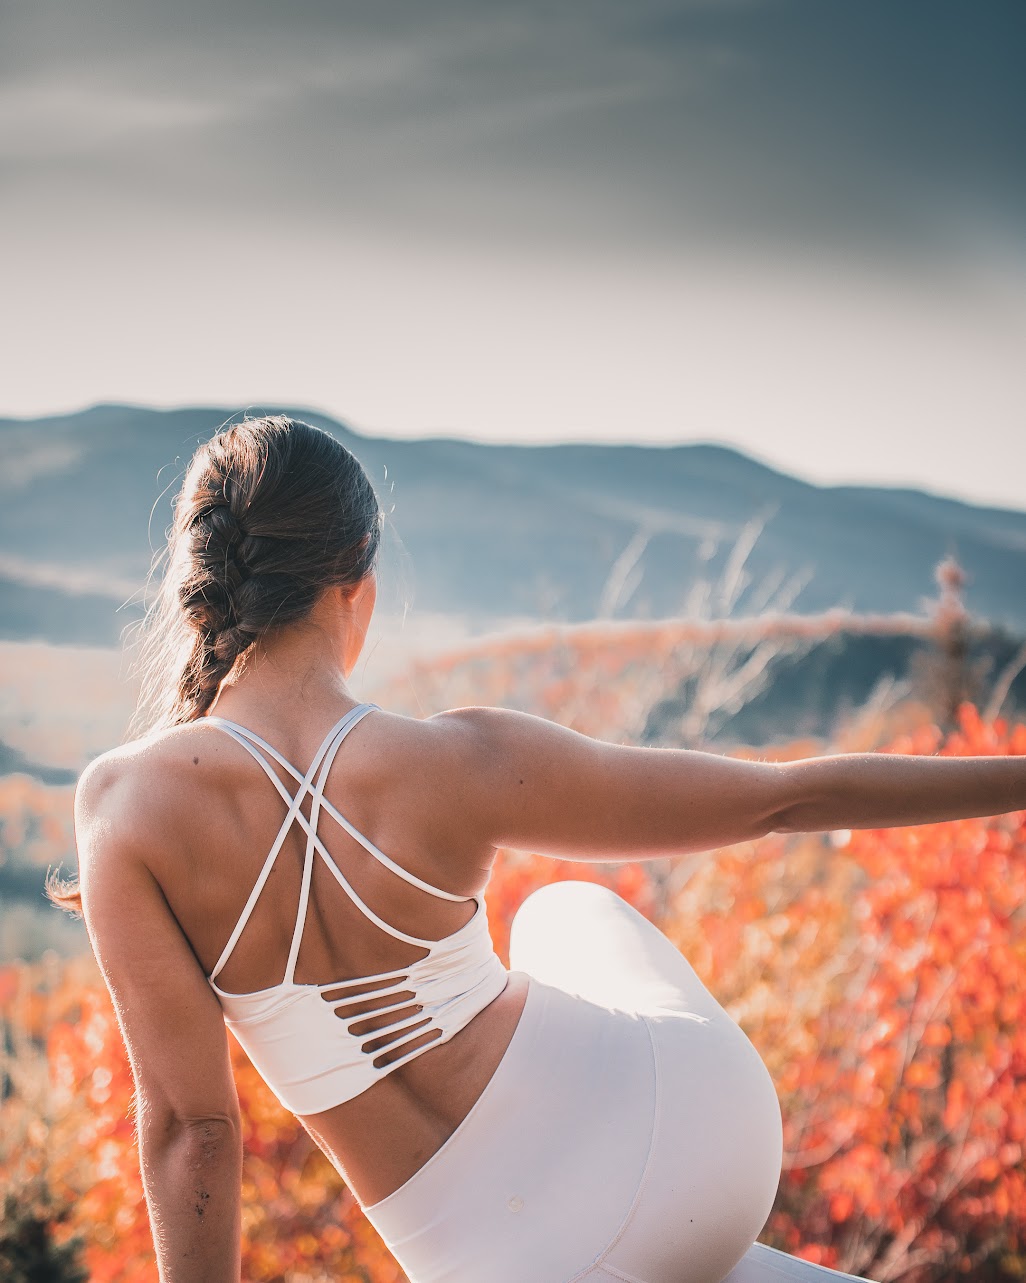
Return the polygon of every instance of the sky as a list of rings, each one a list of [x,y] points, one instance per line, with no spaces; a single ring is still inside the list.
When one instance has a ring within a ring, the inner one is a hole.
[[[12,0],[0,10],[0,233],[4,245],[0,318],[0,416],[37,416],[114,400],[154,405],[279,403],[325,411],[371,436],[458,436],[485,441],[723,442],[809,481],[908,485],[998,506],[1026,508],[1026,7],[1021,0],[516,0],[293,0],[287,5],[250,0]]]

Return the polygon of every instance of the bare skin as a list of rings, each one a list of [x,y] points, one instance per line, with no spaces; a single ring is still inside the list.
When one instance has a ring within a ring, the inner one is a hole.
[[[366,716],[345,741],[329,776],[325,797],[359,829],[413,874],[466,897],[485,889],[497,848],[504,846],[578,860],[644,859],[710,849],[778,832],[897,826],[1026,809],[1026,759],[847,754],[782,764],[736,760],[708,753],[607,744],[527,714],[469,707],[418,720],[380,710]],[[141,1156],[161,1275],[164,1281],[239,1279],[240,1118],[221,1007],[207,982],[284,816],[282,802],[252,758],[230,738],[201,720],[116,749],[93,762],[80,781],[75,809],[84,910],[90,937],[117,1009],[136,1079]],[[401,1067],[349,1102],[301,1120],[365,1205],[381,1200],[412,1176],[457,1128],[488,1082],[513,1036],[526,996],[527,976],[512,971],[505,990],[455,1037]],[[308,620],[260,644],[240,675],[222,688],[212,712],[248,726],[304,770],[327,730],[358,701],[346,685],[363,645],[377,593],[373,575],[355,589],[326,591]],[[409,966],[423,951],[383,935],[318,868],[295,980],[319,984]],[[217,982],[225,990],[246,993],[281,981],[298,899],[302,844],[297,828],[286,844],[250,922]],[[475,905],[438,900],[396,878],[328,819],[320,834],[354,887],[376,912],[409,934],[441,939],[467,922]]]

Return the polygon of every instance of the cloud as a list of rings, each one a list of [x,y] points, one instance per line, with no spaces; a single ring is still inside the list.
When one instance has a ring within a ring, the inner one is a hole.
[[[185,130],[193,132],[209,126],[227,113],[226,104],[191,98],[136,92],[107,84],[40,79],[30,82],[0,85],[0,157],[41,159],[79,154],[118,147],[126,141]]]
[[[974,7],[866,0],[857,5],[823,5],[820,0],[721,3],[576,0],[557,6],[509,0],[404,0],[386,5],[300,0],[287,6],[225,0],[166,3],[38,0],[5,16],[6,87],[0,105],[1,151],[14,178],[72,196],[89,182],[75,158],[103,152],[103,180],[166,204],[218,176],[226,190],[259,190],[284,221],[341,219],[435,234],[544,236],[651,237],[671,242],[705,237],[893,241],[907,248],[949,233],[955,209],[997,210],[1026,229],[1026,181],[1018,158],[1026,95],[1018,52],[1026,36],[1026,9],[1016,0],[983,0]]]
[[[0,579],[30,587],[53,588],[72,595],[101,596],[121,603],[132,599],[141,600],[141,584],[122,578],[113,573],[39,562],[4,553],[0,557]]]

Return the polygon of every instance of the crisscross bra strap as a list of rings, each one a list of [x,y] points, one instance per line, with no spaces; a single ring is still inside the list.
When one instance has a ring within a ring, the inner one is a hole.
[[[249,920],[276,859],[293,824],[298,822],[307,835],[300,899],[284,982],[292,983],[308,905],[314,853],[319,854],[345,893],[369,920],[394,938],[428,949],[438,942],[403,933],[379,917],[361,899],[338,868],[316,832],[321,808],[383,864],[409,883],[439,898],[460,902],[475,898],[448,892],[431,884],[402,868],[359,831],[323,797],[323,791],[331,766],[344,738],[356,723],[378,705],[364,703],[349,711],[331,730],[322,742],[306,774],[302,774],[266,741],[246,728],[222,718],[209,716],[203,720],[226,732],[249,752],[259,764],[287,806],[287,813],[233,931],[209,978],[213,981],[227,962]],[[300,784],[295,794],[291,794],[268,761],[268,756]],[[308,794],[311,798],[310,817],[304,816],[300,807]]]

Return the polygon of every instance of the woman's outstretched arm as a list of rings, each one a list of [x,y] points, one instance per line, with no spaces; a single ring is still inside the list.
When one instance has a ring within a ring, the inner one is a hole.
[[[837,754],[781,763],[737,759],[704,751],[619,745],[598,740],[536,716],[500,708],[474,707],[453,710],[428,719],[441,733],[452,756],[449,773],[462,820],[490,844],[585,860],[645,859],[708,850],[780,832],[892,827],[994,815],[1026,808],[1026,756],[950,757],[870,753]]]
[[[775,831],[788,832],[895,827],[993,815],[1026,809],[1026,756],[928,756],[870,752],[842,754],[795,760],[780,765],[794,799],[778,819]]]
[[[119,764],[99,759],[84,774],[76,794],[76,828],[84,915],[92,946],[114,1004],[135,1080],[137,1129],[143,1179],[161,1283],[229,1283],[240,1278],[241,1132],[238,1102],[221,1008],[145,861],[146,845],[154,839],[146,830],[146,808],[137,804],[139,780],[128,780]]]

